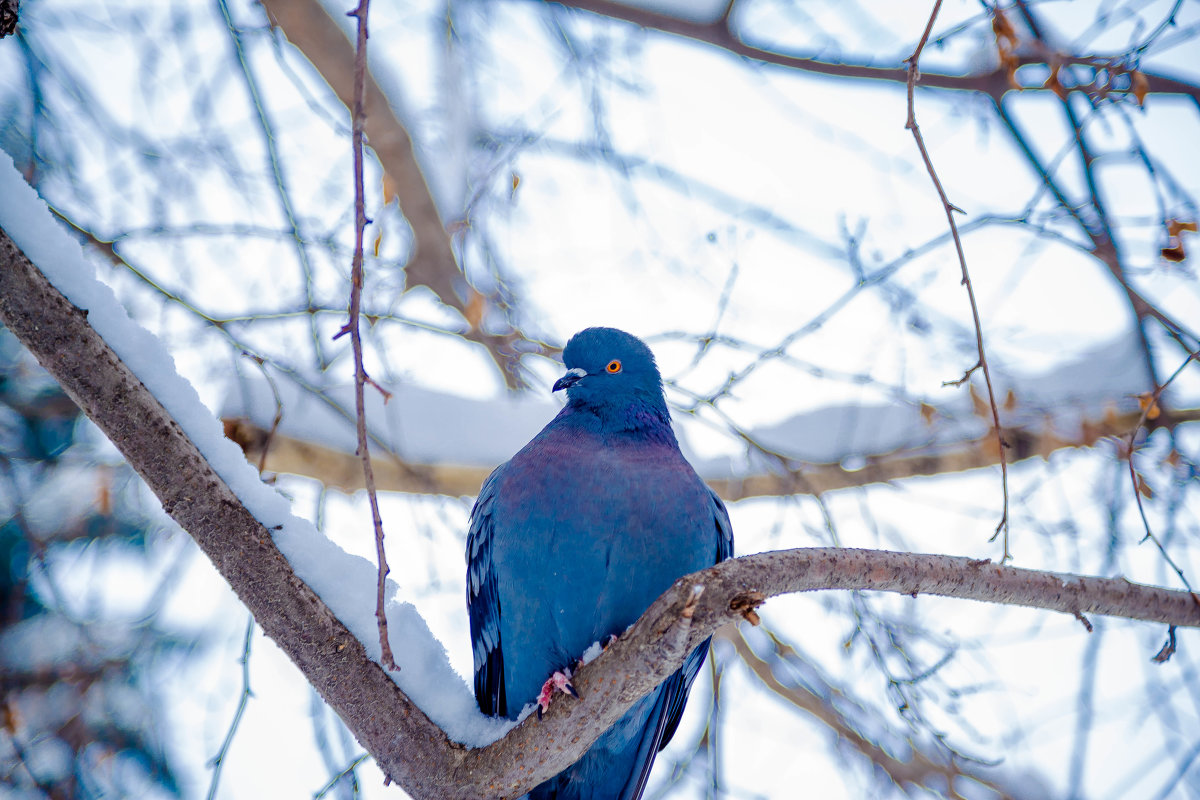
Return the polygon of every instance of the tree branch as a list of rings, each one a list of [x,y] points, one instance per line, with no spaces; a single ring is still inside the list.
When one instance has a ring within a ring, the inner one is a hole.
[[[0,230],[0,318],[120,450],[162,502],[164,509],[195,539],[266,632],[289,656],[390,778],[416,798],[515,797],[566,767],[637,700],[678,667],[688,652],[722,624],[747,616],[765,597],[821,589],[869,589],[913,595],[933,594],[1055,610],[1075,615],[1107,614],[1180,626],[1200,627],[1200,599],[1188,593],[1108,579],[1026,570],[957,557],[832,548],[810,548],[764,553],[732,560],[677,581],[635,625],[573,679],[580,701],[560,700],[540,722],[531,716],[495,744],[473,750],[454,743],[368,658],[363,647],[304,582],[297,578],[264,526],[249,513],[170,415],[87,322],[87,313],[68,302]]]
[[[1011,560],[1010,544],[1008,467],[1005,450],[1007,446],[1001,425],[989,363],[987,359],[981,320],[963,246],[954,214],[964,212],[951,203],[933,164],[915,115],[915,88],[920,78],[919,59],[932,31],[941,7],[942,0],[936,0],[923,33],[913,53],[906,61],[908,65],[907,98],[907,119],[905,127],[911,131],[928,174],[940,199],[955,248],[962,277],[961,282],[966,290],[973,319],[978,358],[975,367],[970,368],[960,380],[947,382],[942,385],[961,386],[976,368],[981,368],[990,406],[999,464],[1001,468],[1003,507],[1002,514],[991,540],[1003,533],[1003,563]]]
[[[460,312],[469,325],[463,336],[486,347],[512,389],[523,387],[519,360],[526,353],[542,353],[544,348],[515,329],[491,334],[473,320],[476,314],[468,309],[473,291],[455,257],[451,242],[415,154],[412,140],[368,69],[363,102],[365,109],[364,133],[384,170],[394,183],[401,210],[412,228],[414,247],[405,269],[407,289],[426,285],[442,303]],[[337,23],[317,0],[263,0],[262,4],[271,21],[310,62],[348,110],[354,105],[354,47]]]
[[[765,49],[745,43],[730,26],[728,16],[706,22],[675,17],[613,0],[541,0],[547,3],[630,23],[642,28],[680,36],[725,50],[743,58],[805,72],[843,78],[871,80],[907,84],[907,69],[903,67],[878,67],[859,64],[833,62]],[[1009,69],[1033,64],[1047,65],[1046,53],[1022,54],[1010,65],[1002,64],[990,72],[961,75],[923,73],[921,83],[926,87],[983,93],[997,101],[1010,90],[1050,90],[1043,87],[1018,87],[1011,82]],[[1151,73],[1143,73],[1148,93],[1188,95],[1200,105],[1200,87],[1184,81]],[[1084,91],[1073,87],[1070,91]],[[1081,60],[1068,58],[1073,63]]]
[[[850,470],[842,462],[804,463],[789,473],[764,472],[725,478],[707,478],[706,483],[728,503],[752,497],[816,494],[921,476],[961,472],[996,465],[999,457],[994,435],[990,432],[982,437],[942,443],[935,447],[916,447],[862,456],[862,466]],[[238,444],[251,462],[261,461],[265,472],[299,474],[320,481],[324,486],[352,493],[365,488],[361,467],[354,454],[264,428],[255,419],[227,418],[223,420],[226,435]],[[1015,463],[1032,458],[1046,458],[1063,449],[1093,447],[1109,437],[1126,437],[1141,425],[1141,411],[1081,417],[1078,436],[1063,437],[1050,420],[1031,420],[1028,425],[1005,427],[1006,440],[1012,446],[1011,461]],[[387,457],[373,462],[376,486],[383,491],[454,496],[473,495],[494,467],[469,464],[425,463],[403,459],[389,451]],[[1150,423],[1154,427],[1171,428],[1200,421],[1200,408],[1173,409]]]

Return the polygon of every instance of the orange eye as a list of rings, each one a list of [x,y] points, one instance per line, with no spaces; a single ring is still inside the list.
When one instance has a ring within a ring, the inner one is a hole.
[[[620,372],[622,368],[622,363],[618,360],[614,359],[606,365],[606,371],[611,374],[615,374]]]

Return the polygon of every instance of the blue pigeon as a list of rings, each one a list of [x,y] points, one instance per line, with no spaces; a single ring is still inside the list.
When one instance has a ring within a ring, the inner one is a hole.
[[[482,712],[515,718],[525,705],[546,696],[593,643],[605,641],[629,627],[677,578],[732,556],[732,526],[722,501],[702,481],[681,453],[671,426],[658,369],[650,349],[638,338],[617,329],[596,327],[575,334],[564,349],[565,374],[552,389],[567,389],[568,404],[533,440],[487,478],[472,511],[467,546],[467,597],[474,657],[474,688]],[[637,800],[643,793],[655,755],[670,740],[679,723],[688,692],[708,649],[707,641],[691,653],[681,668],[628,710],[573,766],[533,789],[529,800]]]

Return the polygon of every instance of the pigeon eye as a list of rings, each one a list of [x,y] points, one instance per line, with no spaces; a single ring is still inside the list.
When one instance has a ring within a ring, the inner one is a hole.
[[[611,374],[615,374],[620,372],[622,368],[622,363],[618,360],[614,359],[606,365],[606,371]]]

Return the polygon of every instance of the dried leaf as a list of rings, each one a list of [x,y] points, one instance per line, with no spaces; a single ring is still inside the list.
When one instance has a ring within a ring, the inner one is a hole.
[[[1181,462],[1181,455],[1176,449],[1172,449],[1164,460],[1166,464],[1167,464],[1173,468],[1178,468]]]
[[[479,331],[486,308],[486,298],[480,293],[473,289],[464,310],[464,314],[472,331]]]
[[[932,425],[937,415],[937,411],[935,407],[927,403],[923,402],[920,405],[920,412],[923,422],[927,425]]]
[[[1163,259],[1175,263],[1179,263],[1186,260],[1186,254],[1180,239],[1178,244],[1160,250],[1160,254]]]
[[[398,193],[395,181],[391,178],[390,174],[385,171],[382,176],[382,194],[385,207],[393,201],[398,201]]]
[[[107,516],[111,515],[113,505],[111,488],[109,482],[109,475],[105,472],[101,473],[100,483],[97,488],[97,493],[96,506],[98,513],[103,516]]]
[[[1176,237],[1184,231],[1191,232],[1198,232],[1197,222],[1193,220],[1183,221],[1176,219],[1171,219],[1166,222],[1167,232],[1169,237]]]
[[[1148,499],[1152,499],[1154,495],[1153,490],[1140,473],[1136,473],[1136,479],[1137,491],[1144,497]]]
[[[1017,401],[1014,390],[1011,387],[1007,392],[1003,405],[1003,408],[1007,411],[1011,411],[1017,406]]]
[[[1131,80],[1130,91],[1134,96],[1139,106],[1144,107],[1146,97],[1149,91],[1149,82],[1145,75],[1139,70],[1135,70],[1130,73]]]
[[[514,170],[511,174],[511,183],[510,196],[514,196],[521,182],[521,176],[516,172]]]
[[[1185,220],[1171,219],[1166,221],[1166,230],[1168,237],[1168,246],[1159,252],[1165,260],[1177,263],[1186,260],[1186,252],[1184,247],[1182,234],[1186,232],[1195,233],[1199,229],[1195,220]]]
[[[378,258],[382,239],[382,229],[380,229],[374,240],[373,247],[373,253],[376,258]]]
[[[1063,85],[1058,77],[1061,67],[1054,67],[1043,85],[1042,89],[1048,89],[1052,91],[1061,99],[1066,100],[1070,91]]]
[[[1011,88],[1016,89],[1022,88],[1016,78],[1016,71],[1019,65],[1019,60],[1015,51],[1019,43],[1016,31],[1001,8],[993,8],[992,25],[995,35],[998,57],[1001,66],[1006,70],[1009,84]]]
[[[1015,49],[1019,41],[1016,31],[1002,9],[997,7],[993,9],[992,24],[998,47],[1002,51]]]
[[[973,384],[969,384],[969,394],[971,399],[974,413],[984,419],[990,420],[992,416],[990,404],[980,396]]]
[[[1139,407],[1145,414],[1147,420],[1152,420],[1156,419],[1160,416],[1161,412],[1153,393],[1143,393],[1138,396]]]

